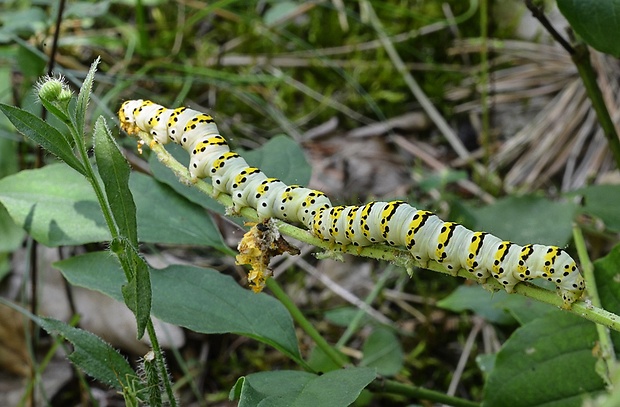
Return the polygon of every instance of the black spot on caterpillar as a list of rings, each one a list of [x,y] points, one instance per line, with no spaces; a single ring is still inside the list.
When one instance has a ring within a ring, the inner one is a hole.
[[[322,240],[345,245],[365,246],[377,243],[384,243],[394,246],[404,246],[423,267],[430,260],[437,261],[454,274],[462,268],[468,271],[482,284],[491,276],[501,283],[507,292],[512,292],[517,283],[543,277],[555,284],[565,309],[582,296],[585,284],[574,259],[559,247],[531,244],[522,246],[500,239],[488,233],[471,231],[456,222],[445,222],[431,212],[417,209],[403,201],[373,202],[358,206],[333,206],[325,193],[296,185],[290,186],[275,178],[269,178],[257,168],[252,167],[239,155],[230,149],[211,116],[188,108],[167,109],[150,101],[132,100],[124,103],[119,111],[121,126],[128,134],[136,134],[141,131],[149,133],[157,143],[165,144],[172,141],[181,145],[190,155],[189,171],[194,178],[211,178],[215,194],[225,193],[232,196],[234,210],[250,207],[256,209],[261,220],[273,217],[292,223],[301,224]]]

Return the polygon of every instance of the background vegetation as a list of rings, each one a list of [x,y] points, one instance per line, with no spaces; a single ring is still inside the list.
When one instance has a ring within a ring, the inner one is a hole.
[[[273,324],[291,317],[270,297],[235,290],[221,275],[229,275],[245,287],[245,272],[234,264],[234,250],[243,233],[240,218],[227,218],[221,205],[181,185],[148,149],[138,155],[135,140],[118,133],[116,111],[125,99],[150,99],[168,107],[183,105],[213,113],[222,134],[268,174],[323,190],[337,203],[357,203],[375,199],[405,198],[415,206],[436,211],[441,217],[521,243],[566,244],[574,254],[573,222],[586,234],[576,239],[597,259],[597,277],[609,284],[600,294],[603,308],[616,313],[620,290],[614,285],[619,189],[602,183],[617,182],[615,161],[571,56],[548,37],[521,2],[427,2],[161,1],[134,1],[62,2],[11,1],[0,4],[0,101],[33,113],[59,129],[63,123],[43,111],[34,86],[44,74],[61,74],[77,94],[94,59],[101,58],[92,86],[86,130],[88,148],[105,132],[94,131],[96,117],[103,115],[134,170],[128,181],[135,200],[141,253],[152,267],[153,315],[186,328],[177,340],[158,335],[169,348],[166,359],[181,405],[237,405],[228,399],[232,387],[242,394],[240,405],[252,405],[247,392],[300,391],[277,386],[309,380],[301,369],[338,375],[342,372],[304,325],[276,331]],[[276,259],[273,268],[278,284],[326,342],[334,345],[349,366],[374,368],[388,383],[375,382],[357,397],[367,383],[364,370],[357,370],[354,397],[337,403],[375,406],[444,403],[456,405],[581,405],[584,399],[594,400],[613,380],[615,333],[607,344],[593,324],[521,296],[491,295],[480,287],[446,275],[418,269],[411,278],[394,265],[351,256],[340,262],[312,257],[313,246],[299,243],[303,255]],[[88,287],[122,301],[122,275],[103,250],[116,248],[89,186],[82,177],[21,136],[3,115],[0,124],[0,266],[4,287],[3,296],[41,315],[64,319],[81,314],[79,325],[121,349],[134,367],[147,352],[135,342],[135,328],[116,334],[121,317],[97,330],[87,322],[115,312],[97,303],[93,312],[76,299],[76,287]],[[143,398],[144,388],[116,371],[106,386],[86,380],[77,369],[49,389],[46,369],[57,376],[71,368],[66,361],[48,365],[61,341],[36,340],[9,307],[2,306],[5,335],[0,341],[10,355],[0,362],[10,373],[2,380],[22,404],[30,398],[53,405],[110,403]],[[617,60],[593,50],[591,56],[608,109],[617,122],[618,91]],[[50,320],[36,320],[47,332],[60,333],[80,349],[83,331],[73,331]],[[71,303],[70,312],[57,313],[43,297],[56,286],[52,300]],[[46,278],[54,265],[71,284],[55,286]],[[344,389],[314,382],[334,402]],[[567,23],[556,13],[553,22],[560,33]],[[324,382],[354,382],[347,374]],[[283,373],[282,377],[251,376],[257,372]],[[534,348],[541,359],[523,360]],[[209,291],[196,283],[209,277]],[[228,325],[215,321],[215,309]],[[16,377],[29,377],[26,388]],[[185,154],[169,149],[183,162]],[[87,372],[101,380],[103,373]]]

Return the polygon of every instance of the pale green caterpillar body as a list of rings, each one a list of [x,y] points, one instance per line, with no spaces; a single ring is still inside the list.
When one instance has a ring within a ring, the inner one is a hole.
[[[568,308],[581,297],[585,288],[585,283],[575,262],[567,252],[558,247],[533,244],[522,246],[498,238],[486,232],[474,232],[457,223],[444,221],[431,212],[417,209],[403,201],[373,202],[357,206],[333,206],[327,196],[322,192],[296,185],[288,185],[277,179],[267,177],[260,169],[252,167],[238,154],[230,149],[225,139],[220,135],[212,116],[187,108],[169,109],[147,100],[132,100],[124,103],[119,111],[121,126],[128,134],[136,134],[141,131],[149,133],[157,143],[164,144],[172,141],[182,146],[190,155],[189,171],[193,178],[211,178],[215,194],[224,193],[232,197],[233,209],[237,211],[245,207],[255,208],[260,219],[277,218],[290,223],[302,225],[317,237],[325,241],[345,245],[365,246],[382,243],[406,248],[423,267],[431,260],[437,261],[454,274],[461,268],[467,270],[482,284],[491,276],[501,283],[506,291],[511,292],[519,282],[542,278],[553,282],[563,300],[563,307]]]

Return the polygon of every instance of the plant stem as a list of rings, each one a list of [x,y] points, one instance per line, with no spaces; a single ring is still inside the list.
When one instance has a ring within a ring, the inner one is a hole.
[[[546,17],[542,8],[534,5],[532,0],[525,0],[526,7],[531,11],[533,16],[540,21],[540,22],[547,31],[568,53],[572,55],[575,51],[569,42],[557,32],[550,22]]]
[[[602,93],[597,81],[597,75],[593,68],[591,63],[589,50],[586,44],[580,42],[575,49],[576,51],[571,57],[576,66],[585,88],[588,96],[596,113],[598,120],[607,139],[610,150],[616,163],[616,167],[620,170],[620,141],[613,121],[606,106]]]
[[[359,329],[362,318],[367,314],[363,309],[359,309],[351,320],[343,334],[335,345],[336,349],[341,349],[349,340],[355,332]],[[364,304],[368,305],[372,304],[385,287],[385,285],[392,275],[394,266],[390,265],[387,269],[383,271],[378,281],[374,284],[372,290],[365,299]]]
[[[478,407],[481,405],[475,402],[447,395],[446,394],[423,388],[416,386],[404,384],[391,380],[386,380],[382,383],[378,383],[374,382],[369,386],[372,390],[381,391],[397,394],[401,394],[406,396],[424,400],[430,400],[435,402],[457,407]]]
[[[343,368],[347,363],[346,359],[337,351],[331,346],[327,342],[323,337],[307,319],[286,293],[282,289],[276,281],[272,278],[267,280],[267,287],[271,290],[273,294],[287,309],[293,318],[297,323],[315,342],[318,347],[337,365]]]
[[[571,58],[577,69],[588,96],[596,113],[599,122],[607,139],[610,150],[616,163],[616,167],[620,170],[620,141],[613,121],[605,104],[603,96],[597,81],[597,75],[592,66],[588,47],[585,43],[580,42],[573,46],[556,31],[544,14],[542,9],[533,5],[532,0],[525,0],[526,5],[533,15],[562,47],[570,54]]]
[[[594,268],[587,251],[584,238],[581,230],[576,224],[573,228],[573,235],[581,266],[587,286],[587,291],[588,297],[592,304],[597,307],[601,307],[601,302],[595,278]],[[615,371],[615,362],[616,358],[612,340],[610,334],[609,329],[602,325],[596,324],[597,332],[601,349],[602,359],[606,362],[607,374],[606,380],[608,384],[611,383],[610,375]]]
[[[102,187],[96,175],[87,153],[85,145],[85,136],[71,123],[67,124],[67,125],[75,143],[86,173],[85,175],[92,187],[95,193],[105,219],[107,225],[113,239],[119,238],[119,233]]]
[[[484,165],[488,168],[491,155],[490,122],[489,100],[488,96],[489,92],[488,85],[490,84],[489,77],[488,46],[488,5],[487,0],[480,0],[480,34],[481,38],[480,63],[480,90],[481,112],[481,144],[484,150]]]
[[[172,389],[172,385],[170,379],[163,356],[162,351],[159,345],[154,327],[150,317],[147,324],[147,330],[153,351],[155,355],[157,366],[160,372],[160,376],[164,386],[164,388],[168,397],[168,402],[171,407],[177,407],[177,402],[174,393]]]

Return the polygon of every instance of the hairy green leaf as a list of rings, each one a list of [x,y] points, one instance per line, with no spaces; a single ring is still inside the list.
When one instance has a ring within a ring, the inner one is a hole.
[[[105,123],[104,117],[99,117],[94,127],[95,155],[99,174],[104,184],[106,194],[109,205],[120,235],[128,240],[134,247],[138,247],[136,208],[129,186],[130,166],[117,145]]]
[[[121,287],[123,298],[126,304],[135,315],[137,324],[137,336],[139,340],[144,334],[147,324],[150,319],[152,300],[152,289],[150,277],[150,270],[146,262],[137,251],[137,248],[130,244],[125,244],[123,252],[120,255],[130,269],[131,277],[128,282]]]
[[[79,132],[82,133],[84,132],[84,121],[86,116],[88,104],[89,101],[95,74],[97,66],[100,60],[98,56],[92,64],[78,94],[75,112],[75,116],[76,126]]]
[[[74,169],[83,175],[86,173],[82,163],[75,155],[68,139],[55,128],[31,113],[21,109],[8,105],[0,103],[0,109],[9,119],[17,129],[22,134],[41,146],[46,150],[58,157]]]
[[[78,328],[72,327],[63,322],[50,318],[37,318],[36,322],[50,334],[59,335],[73,344],[75,350],[69,356],[70,360],[90,376],[108,385],[120,390],[127,385],[128,381],[135,377],[136,373],[122,355],[99,337],[87,331]]]

